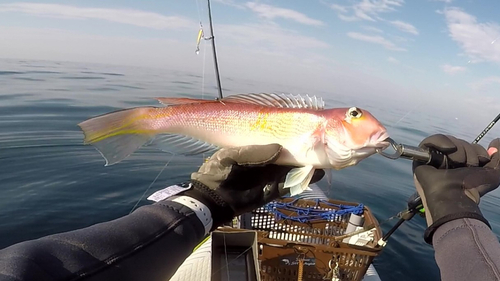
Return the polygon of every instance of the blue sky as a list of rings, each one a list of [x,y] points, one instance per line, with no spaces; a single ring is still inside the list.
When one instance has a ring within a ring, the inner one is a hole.
[[[412,102],[432,98],[445,103],[457,104],[475,114],[471,107],[479,113],[491,117],[499,112],[500,62],[500,3],[496,0],[475,1],[467,0],[371,0],[265,1],[211,0],[222,76],[272,82],[349,95],[404,99]],[[202,45],[200,55],[194,55],[196,37],[201,19],[208,35],[208,26],[206,0],[148,1],[89,1],[47,1],[25,2],[0,1],[0,57],[11,58],[80,61],[143,66],[198,71],[203,63],[203,54],[210,54],[210,44]]]

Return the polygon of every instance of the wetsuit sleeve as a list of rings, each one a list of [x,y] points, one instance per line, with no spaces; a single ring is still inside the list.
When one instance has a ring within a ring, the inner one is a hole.
[[[450,221],[444,224],[437,229],[433,237],[433,244],[435,251],[435,258],[441,272],[441,277],[443,281],[478,280],[486,281],[491,280],[500,280],[500,245],[498,239],[484,222],[478,220],[467,218]]]
[[[38,281],[53,280],[89,280],[93,281],[108,280],[167,280],[171,277],[197,244],[202,240],[205,232],[204,227],[194,212],[187,207],[175,202],[161,201],[152,205],[143,206],[131,214],[112,221],[98,224],[79,230],[52,235],[35,240],[23,242],[0,250],[0,280],[34,280]]]

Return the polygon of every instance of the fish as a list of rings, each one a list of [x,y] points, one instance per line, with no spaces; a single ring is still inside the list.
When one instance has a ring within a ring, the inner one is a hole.
[[[284,187],[289,189],[292,196],[298,194],[307,188],[315,169],[341,169],[355,165],[360,161],[376,153],[376,149],[386,149],[389,144],[386,140],[389,136],[385,127],[369,112],[358,107],[326,109],[324,101],[316,96],[268,93],[234,94],[221,99],[214,100],[170,97],[157,98],[164,107],[139,107],[121,110],[94,117],[78,124],[84,133],[84,143],[92,145],[99,151],[106,161],[106,166],[118,163],[143,146],[150,146],[175,154],[191,155],[215,151],[220,148],[277,143],[284,146],[275,164],[295,167],[286,175]]]

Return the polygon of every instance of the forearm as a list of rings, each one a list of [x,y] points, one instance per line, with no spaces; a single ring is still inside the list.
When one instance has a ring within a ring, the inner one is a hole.
[[[442,281],[451,280],[455,281],[462,280],[500,280],[500,245],[496,237],[486,224],[478,220],[465,218],[467,219],[459,219],[448,222],[439,227],[433,235],[433,246],[435,250],[436,261],[440,269]]]
[[[168,280],[192,250],[203,238],[205,231],[203,225],[191,209],[175,202],[162,201],[153,205],[143,206],[131,214],[113,221],[97,224],[90,227],[70,232],[53,235],[38,239],[17,244],[0,251],[0,280],[79,280],[84,277],[88,280]]]

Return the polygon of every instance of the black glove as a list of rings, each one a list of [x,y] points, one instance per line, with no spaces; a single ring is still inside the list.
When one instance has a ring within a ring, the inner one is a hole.
[[[288,193],[289,189],[283,189],[283,185],[286,175],[293,167],[289,166],[281,166],[273,164],[278,158],[282,150],[282,146],[278,144],[271,144],[267,145],[258,145],[220,149],[206,162],[200,167],[199,171],[191,174],[191,181],[193,188],[183,193],[204,203],[211,210],[213,222],[213,229],[229,221],[234,217],[253,210]],[[323,170],[316,170],[310,183],[318,182],[325,174]]]
[[[489,225],[488,221],[484,218],[478,206],[480,197],[499,186],[500,182],[500,153],[497,152],[500,147],[500,139],[495,139],[490,143],[488,152],[478,144],[471,144],[457,138],[438,134],[428,137],[421,142],[420,147],[427,148],[446,155],[447,161],[446,165],[442,165],[438,168],[413,161],[414,180],[418,192],[421,197],[425,209],[426,219],[428,227],[424,234],[424,239],[427,243],[432,244],[432,237],[437,228],[447,222],[462,218],[472,218],[480,220]]]

